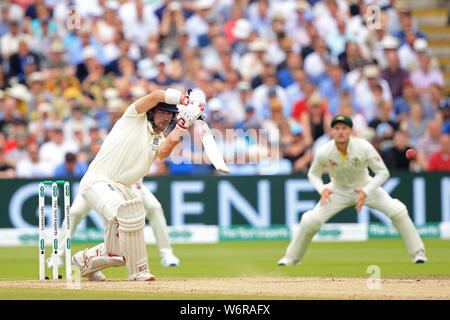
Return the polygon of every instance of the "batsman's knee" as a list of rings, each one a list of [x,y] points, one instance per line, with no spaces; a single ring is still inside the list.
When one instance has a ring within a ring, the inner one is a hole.
[[[134,199],[132,200],[128,200],[121,204],[117,210],[117,219],[119,223],[119,231],[131,232],[140,230],[144,228],[145,222],[145,213],[143,203],[141,199]]]
[[[308,211],[302,215],[301,221],[300,222],[301,229],[308,233],[317,233],[321,227],[323,223],[314,213],[313,211]]]

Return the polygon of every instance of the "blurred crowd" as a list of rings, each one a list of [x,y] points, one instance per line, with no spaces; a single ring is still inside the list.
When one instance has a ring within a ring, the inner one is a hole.
[[[353,119],[355,135],[370,140],[380,153],[390,170],[429,171],[450,171],[450,102],[444,91],[445,81],[440,67],[406,0],[204,0],[182,1],[144,0],[12,0],[0,2],[0,178],[81,177],[98,151],[105,136],[130,103],[155,89],[171,87],[180,89],[201,88],[206,94],[209,125],[224,138],[217,140],[233,175],[306,173],[316,148],[330,139],[330,121],[337,114],[346,114]],[[156,161],[148,175],[185,174],[215,174],[201,151],[201,143],[191,128],[192,139],[186,138],[172,157],[165,161]],[[404,156],[408,148],[417,149],[417,160],[411,161]]]

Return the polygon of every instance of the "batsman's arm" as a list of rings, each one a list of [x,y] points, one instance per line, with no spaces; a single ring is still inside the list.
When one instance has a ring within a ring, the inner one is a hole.
[[[181,140],[182,136],[185,131],[179,128],[180,127],[175,127],[161,144],[158,150],[158,155],[159,159],[163,161],[164,160],[169,157],[171,153],[176,146]]]
[[[384,162],[381,157],[377,151],[370,142],[366,141],[367,140],[362,140],[364,144],[362,147],[366,150],[369,168],[373,171],[375,175],[371,181],[362,189],[367,195],[373,192],[385,182],[389,177],[389,172]]]
[[[181,91],[171,88],[164,90],[157,90],[153,91],[145,96],[138,99],[135,106],[137,113],[144,113],[153,108],[160,102],[164,102],[168,104],[178,104],[182,103],[183,95]]]
[[[325,167],[325,165],[323,161],[319,150],[314,157],[311,165],[309,170],[308,171],[307,176],[309,180],[313,186],[318,192],[320,194],[322,194],[322,192],[325,186],[322,179],[322,175],[324,171]]]

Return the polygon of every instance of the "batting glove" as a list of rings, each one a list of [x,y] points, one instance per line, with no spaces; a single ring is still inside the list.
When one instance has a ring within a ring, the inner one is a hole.
[[[187,130],[187,128],[191,126],[199,117],[206,118],[206,116],[203,112],[205,108],[205,107],[199,104],[195,104],[195,105],[190,103],[187,106],[182,104],[178,105],[178,112],[177,119],[178,117],[177,127],[183,130]]]

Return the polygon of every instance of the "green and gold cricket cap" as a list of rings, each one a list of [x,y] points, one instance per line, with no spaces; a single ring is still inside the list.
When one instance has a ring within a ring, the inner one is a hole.
[[[332,129],[336,123],[341,122],[347,124],[351,129],[353,126],[353,124],[351,118],[347,116],[343,115],[336,115],[333,119],[331,123],[331,124]]]

